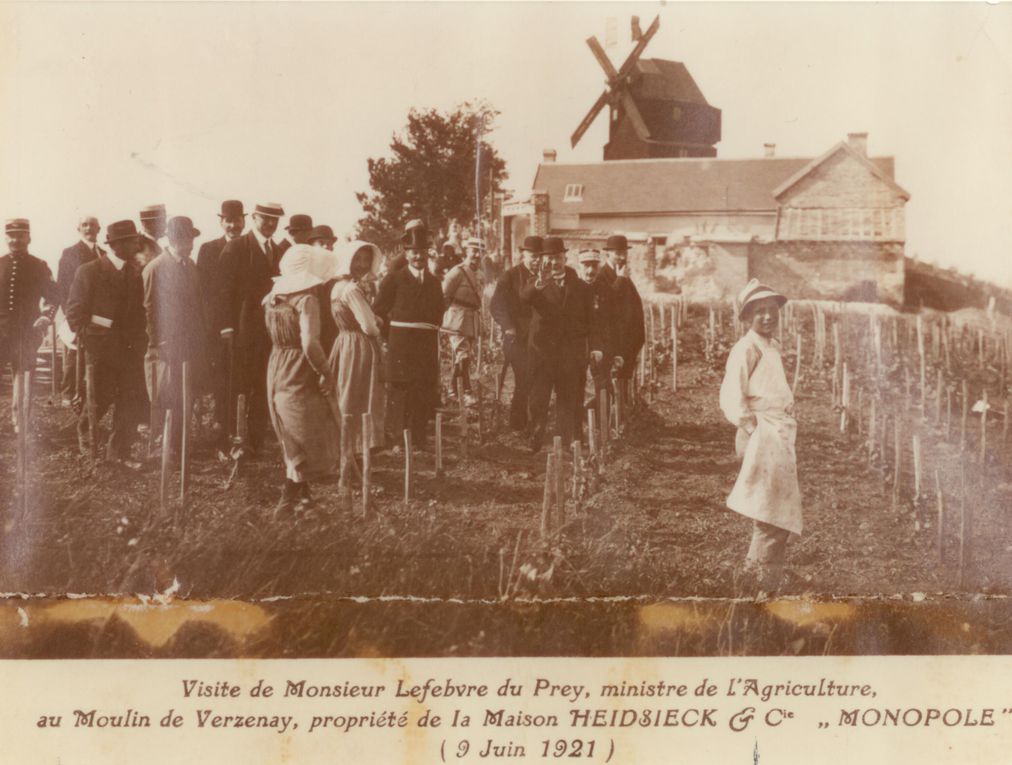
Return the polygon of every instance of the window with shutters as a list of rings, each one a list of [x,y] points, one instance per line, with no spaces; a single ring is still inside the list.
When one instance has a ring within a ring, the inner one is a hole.
[[[582,201],[583,197],[583,190],[584,188],[582,184],[568,184],[565,189],[563,200],[565,202],[569,202]]]

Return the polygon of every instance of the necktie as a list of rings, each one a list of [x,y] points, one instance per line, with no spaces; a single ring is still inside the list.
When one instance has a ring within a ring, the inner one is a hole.
[[[266,239],[264,244],[264,248],[267,261],[269,266],[273,269],[274,265],[273,246],[272,240]]]

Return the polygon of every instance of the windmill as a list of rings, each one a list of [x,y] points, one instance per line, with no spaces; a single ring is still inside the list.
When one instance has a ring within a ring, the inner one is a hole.
[[[669,157],[699,157],[716,156],[715,144],[720,140],[720,110],[710,106],[683,63],[659,59],[640,59],[641,55],[661,25],[657,16],[644,33],[639,31],[639,18],[633,17],[632,28],[636,45],[619,69],[615,69],[602,46],[594,36],[585,40],[607,77],[606,87],[571,136],[571,147],[576,145],[606,105],[609,109],[609,140],[604,151],[604,160]]]

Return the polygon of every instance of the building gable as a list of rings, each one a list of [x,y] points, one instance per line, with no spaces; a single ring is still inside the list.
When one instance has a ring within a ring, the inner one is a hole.
[[[773,191],[773,196],[781,206],[800,208],[882,208],[902,206],[911,196],[877,164],[869,160],[846,143],[841,142],[797,172]]]

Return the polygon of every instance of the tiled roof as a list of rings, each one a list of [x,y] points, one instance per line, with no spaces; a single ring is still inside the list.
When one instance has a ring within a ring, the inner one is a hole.
[[[812,163],[812,158],[768,158],[746,159],[686,158],[601,161],[594,163],[541,163],[533,184],[533,190],[549,192],[551,213],[577,213],[581,215],[692,212],[742,211],[773,212],[776,208],[773,191]],[[567,184],[583,184],[583,199],[577,202],[562,202]],[[887,178],[892,178],[894,169],[892,156],[870,160]]]

